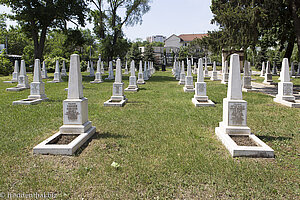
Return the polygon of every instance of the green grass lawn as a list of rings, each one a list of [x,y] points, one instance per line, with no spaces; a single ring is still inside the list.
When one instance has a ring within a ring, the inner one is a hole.
[[[275,150],[276,159],[232,158],[229,153],[215,135],[214,130],[222,119],[222,100],[226,95],[226,86],[216,82],[207,81],[207,93],[210,99],[216,103],[216,107],[195,108],[191,100],[194,94],[185,93],[169,72],[157,72],[145,85],[141,85],[138,93],[125,93],[129,101],[124,108],[104,107],[103,103],[112,95],[112,81],[106,81],[101,84],[89,84],[90,78],[84,77],[84,95],[89,100],[89,118],[97,130],[93,139],[73,156],[32,155],[33,147],[57,132],[62,124],[62,102],[68,95],[64,90],[67,86],[67,82],[54,84],[46,82],[46,94],[50,101],[34,106],[13,106],[12,101],[26,98],[31,91],[13,92],[6,92],[5,89],[14,85],[1,82],[12,77],[0,77],[0,134],[0,157],[1,161],[0,174],[0,193],[34,193],[53,192],[57,194],[57,199],[222,199],[299,199],[300,165],[300,128],[299,124],[300,110],[282,106],[273,102],[272,97],[259,93],[243,93],[243,97],[248,103],[248,125],[257,136]],[[111,167],[113,160],[121,165],[118,169]],[[128,84],[128,76],[122,76],[126,87]]]

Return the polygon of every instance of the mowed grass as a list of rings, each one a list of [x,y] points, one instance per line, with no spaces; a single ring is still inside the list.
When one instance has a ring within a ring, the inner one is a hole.
[[[257,136],[275,150],[276,159],[232,158],[225,148],[215,135],[214,130],[222,119],[222,102],[227,90],[225,85],[207,80],[207,93],[210,99],[216,103],[216,107],[195,108],[191,100],[194,94],[184,92],[172,76],[170,71],[157,73],[144,85],[140,85],[139,93],[125,93],[129,101],[124,108],[104,107],[103,103],[112,95],[112,80],[99,84],[89,84],[92,78],[84,77],[84,95],[89,100],[89,119],[98,130],[93,139],[73,156],[32,155],[33,147],[57,132],[62,124],[62,102],[68,95],[64,90],[67,86],[67,80],[63,83],[46,83],[46,94],[50,100],[34,106],[12,106],[12,101],[26,98],[31,91],[13,92],[6,92],[5,89],[14,85],[1,82],[12,77],[0,77],[0,134],[0,157],[1,161],[0,176],[0,192],[9,193],[32,193],[55,192],[57,199],[222,199],[299,199],[300,155],[299,121],[300,110],[282,106],[273,102],[272,97],[259,93],[243,93],[243,97],[248,103],[248,125]],[[111,167],[112,161],[121,164],[119,169]],[[128,86],[128,75],[123,75],[125,86]]]

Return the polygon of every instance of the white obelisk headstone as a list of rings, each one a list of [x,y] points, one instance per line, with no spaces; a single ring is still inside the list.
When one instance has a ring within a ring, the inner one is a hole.
[[[130,68],[131,76],[129,78],[129,84],[128,88],[125,89],[125,91],[129,91],[136,92],[138,91],[137,80],[135,74],[135,63],[133,59],[131,62]]]
[[[192,71],[191,62],[192,61],[188,60],[187,67],[187,76],[185,78],[185,86],[183,88],[184,92],[194,92],[194,87],[193,80]]]
[[[43,61],[42,68],[42,75],[41,73],[42,79],[48,79],[46,66],[45,61]]]
[[[267,61],[266,71],[265,74],[264,78],[265,76],[265,78],[263,82],[265,84],[273,84],[272,76],[270,63],[271,62]]]
[[[65,65],[65,61],[63,61],[62,69],[61,72],[61,76],[67,76],[66,66]]]
[[[60,131],[38,145],[33,149],[33,153],[38,154],[49,154],[70,155],[74,154],[77,149],[79,148],[95,133],[96,129],[88,119],[88,99],[83,96],[82,79],[80,68],[80,60],[78,54],[71,55],[69,75],[68,91],[68,95],[67,99],[63,101],[63,126],[60,127]],[[49,144],[49,142],[61,137],[75,134],[78,135],[71,143],[67,144]]]
[[[180,79],[178,84],[181,85],[185,85],[185,77],[186,75],[185,70],[184,61],[182,61],[181,66],[180,75]]]
[[[247,125],[247,102],[242,99],[242,89],[240,69],[240,62],[238,54],[232,54],[230,60],[230,67],[227,97],[223,99],[223,121],[219,123],[219,127],[215,127],[215,132],[218,137],[229,151],[233,157],[241,156],[260,157],[274,157],[274,150],[268,146],[251,132],[250,128]],[[243,138],[247,141],[248,140],[252,140],[254,144],[259,144],[256,146],[239,146],[233,139],[233,137],[238,137]]]
[[[139,62],[139,66],[138,79],[137,84],[145,84],[144,78],[143,67],[142,65],[142,61]]]
[[[103,82],[101,74],[101,58],[99,58],[99,60],[97,62],[97,70],[95,76],[95,80],[89,83],[102,83]]]
[[[224,70],[222,75],[222,79],[221,83],[224,84],[228,84],[229,74],[228,63],[227,59],[225,62],[224,60],[224,69],[222,70]]]
[[[22,88],[30,88],[28,81],[28,77],[26,73],[26,69],[25,62],[26,61],[22,60],[21,61],[20,73],[18,79],[18,83],[17,87]]]
[[[219,80],[217,76],[216,63],[214,60],[213,64],[213,68],[212,75],[210,80],[214,81],[218,81]]]
[[[210,100],[209,100],[207,95],[206,94],[206,84],[204,81],[203,65],[203,61],[201,57],[198,62],[197,78],[197,82],[195,84],[195,94],[193,99],[192,97],[192,101],[196,107],[205,106],[214,106],[214,103]]]
[[[286,58],[284,58],[282,62],[281,80],[282,81],[278,83],[278,93],[274,99],[275,102],[291,107],[295,107],[299,108],[300,106],[300,101],[296,101],[295,97],[293,94],[293,84],[290,80],[289,63],[288,59]]]
[[[251,80],[250,72],[249,68],[249,64],[247,60],[245,60],[244,65],[243,84],[242,82],[243,86],[242,89],[245,91],[250,90],[252,89]]]
[[[113,84],[113,95],[112,95],[110,100],[106,101],[104,104],[104,106],[124,106],[127,101],[127,100],[124,94],[124,84],[122,81],[122,77],[121,60],[119,59],[117,59],[116,68],[116,72],[115,81]]]

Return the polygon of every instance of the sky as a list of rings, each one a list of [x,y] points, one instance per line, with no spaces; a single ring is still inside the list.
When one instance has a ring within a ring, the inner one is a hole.
[[[162,35],[168,37],[174,34],[178,35],[183,34],[190,34],[207,33],[207,31],[216,30],[219,28],[214,24],[211,24],[210,22],[213,16],[210,9],[211,0],[152,0],[151,5],[150,11],[143,16],[143,20],[142,25],[138,24],[133,27],[125,27],[124,30],[125,36],[132,41],[135,41],[138,37],[146,41],[146,37],[156,35]],[[8,12],[8,9],[3,6],[0,6],[0,13]],[[92,29],[93,25],[89,24],[85,27]],[[16,23],[9,21],[8,24],[16,24]]]

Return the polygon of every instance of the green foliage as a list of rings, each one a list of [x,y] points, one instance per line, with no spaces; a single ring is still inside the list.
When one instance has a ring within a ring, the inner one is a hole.
[[[124,51],[129,49],[121,49],[121,47],[129,47],[128,42],[124,38],[122,30],[124,26],[133,26],[137,24],[142,22],[142,16],[149,11],[150,7],[149,4],[150,0],[135,0],[131,1],[125,0],[102,0],[94,1],[90,1],[96,6],[96,10],[91,11],[91,18],[94,23],[94,30],[96,34],[101,41],[102,46],[101,50],[101,54],[109,60],[118,56],[125,55]],[[123,17],[121,16],[119,10],[124,8],[125,14]]]
[[[144,61],[154,61],[154,52],[152,44],[148,44],[145,46],[145,50],[143,54],[144,54]]]
[[[2,75],[6,75],[10,74],[13,70],[13,65],[7,57],[5,53],[5,49],[0,55],[0,74]]]
[[[131,60],[129,61],[134,60],[135,60],[136,63],[142,59],[142,57],[141,53],[139,49],[138,43],[132,43],[131,48],[130,47],[128,54],[128,58]]]
[[[34,57],[42,59],[46,37],[47,32],[49,28],[64,28],[67,21],[72,21],[76,24],[76,20],[80,25],[84,25],[85,14],[87,10],[87,6],[85,1],[79,0],[51,0],[47,1],[37,0],[33,2],[30,0],[18,1],[20,0],[0,0],[0,4],[4,4],[11,8],[12,14],[10,18],[18,21],[21,26],[23,31],[30,37],[33,39],[34,45]]]

